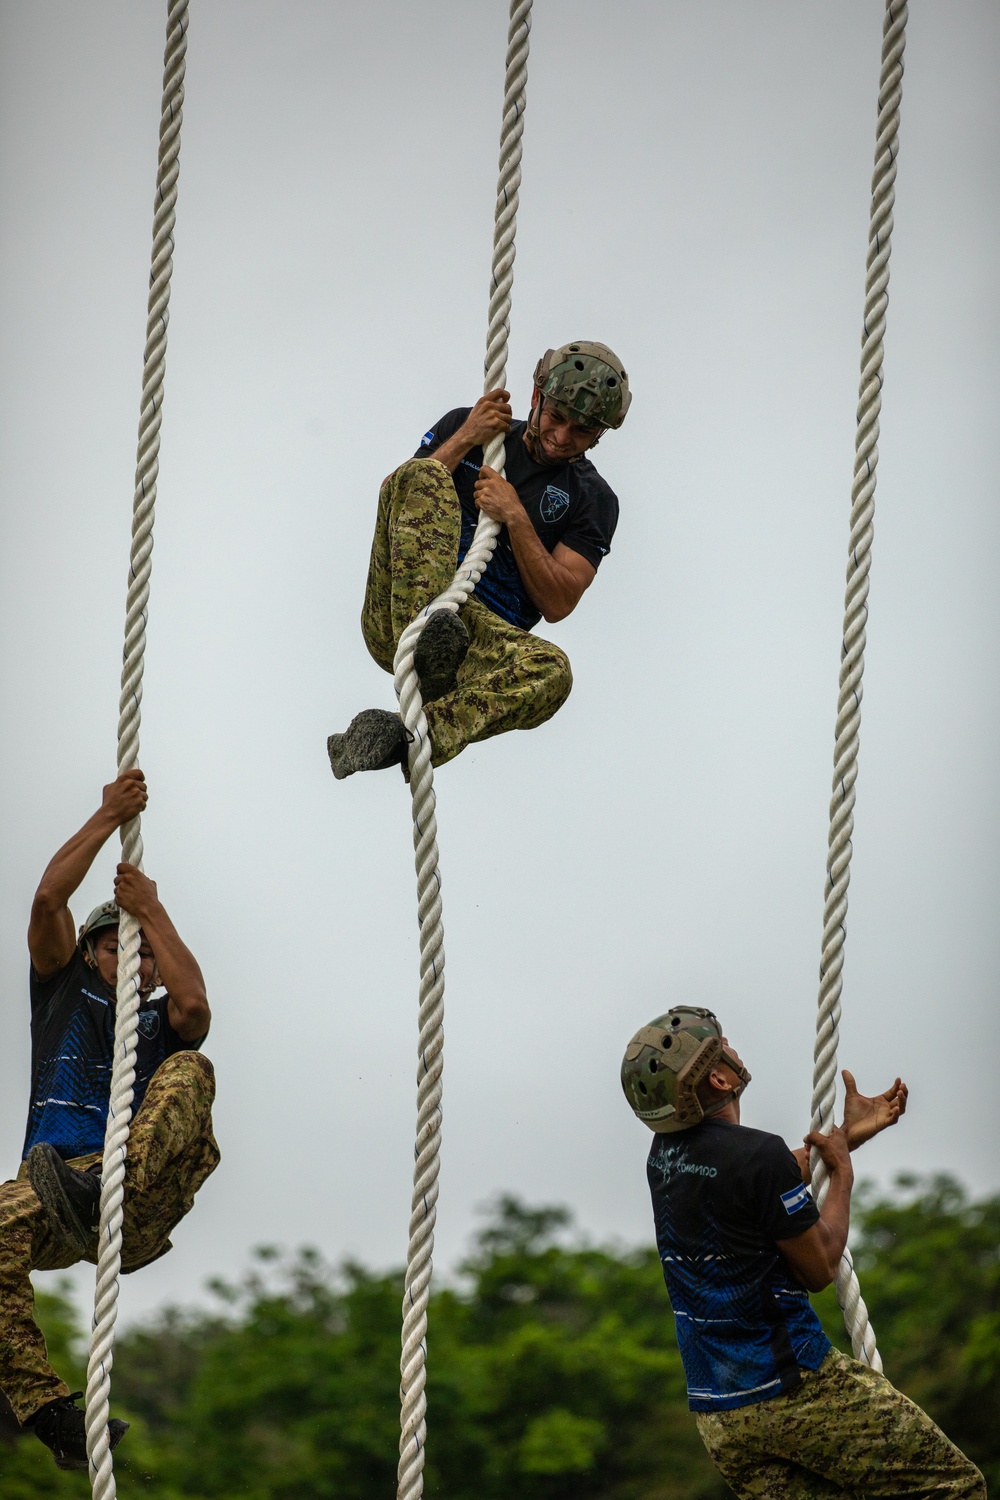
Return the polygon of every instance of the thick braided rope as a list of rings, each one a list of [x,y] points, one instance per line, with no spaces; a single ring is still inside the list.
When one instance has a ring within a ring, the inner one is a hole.
[[[828,849],[826,893],[813,1080],[812,1129],[826,1132],[833,1126],[837,1087],[837,1055],[856,784],[876,478],[886,318],[907,7],[906,0],[887,0],[884,24],[874,172],[873,176],[849,550]],[[880,1371],[881,1363],[849,1250],[845,1250],[835,1284],[855,1355]],[[813,1188],[820,1203],[825,1197],[829,1179],[815,1149],[812,1153]]]
[[[444,608],[455,613],[470,595],[492,556],[499,525],[481,514],[472,543],[452,583],[402,632],[394,660],[395,686],[405,726],[412,736],[409,753],[420,942],[420,986],[415,1167],[403,1309],[401,1366],[401,1426],[397,1500],[418,1500],[422,1494],[426,1424],[426,1332],[439,1173],[443,1055],[444,969],[442,906],[430,739],[413,661],[414,647],[431,611]],[[521,157],[531,10],[531,0],[511,0],[495,226],[484,391],[505,386]],[[503,473],[504,443],[502,434],[487,445],[483,461]]]
[[[137,765],[147,616],[167,333],[188,24],[188,0],[169,0],[146,339],[144,362],[118,732],[118,772]],[[94,1318],[87,1377],[86,1428],[94,1500],[113,1500],[117,1488],[107,1436],[110,1386],[121,1258],[123,1185],[132,1107],[139,1000],[139,926],[135,918],[123,912],[120,926],[114,1058],[104,1156]],[[138,817],[122,828],[122,859],[141,867],[143,848]]]

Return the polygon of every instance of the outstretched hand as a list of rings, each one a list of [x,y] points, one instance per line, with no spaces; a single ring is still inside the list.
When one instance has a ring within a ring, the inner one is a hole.
[[[842,1072],[845,1088],[843,1127],[850,1149],[853,1150],[882,1131],[897,1123],[907,1107],[908,1087],[897,1077],[892,1085],[883,1093],[869,1098],[859,1093],[854,1076],[845,1068]]]

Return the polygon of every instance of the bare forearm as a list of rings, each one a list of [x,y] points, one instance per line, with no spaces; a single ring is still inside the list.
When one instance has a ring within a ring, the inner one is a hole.
[[[78,832],[59,849],[48,864],[37,889],[35,902],[52,910],[64,907],[87,875],[97,854],[118,826],[113,815],[102,808],[97,811]]]
[[[554,623],[568,616],[578,603],[582,592],[579,583],[570,570],[562,565],[549,553],[540,540],[526,511],[518,515],[511,516],[507,522],[508,532],[518,569],[530,598],[547,622]]]
[[[849,1166],[845,1177],[838,1172],[831,1175],[829,1190],[818,1220],[804,1233],[789,1240],[777,1241],[778,1248],[803,1286],[812,1292],[819,1292],[834,1282],[847,1240],[851,1176]]]
[[[512,417],[508,392],[500,387],[487,393],[477,401],[457,431],[447,439],[429,456],[441,463],[452,473],[473,448],[487,445],[493,438],[510,430]]]
[[[837,1171],[830,1176],[828,1189],[820,1215],[819,1226],[830,1263],[830,1281],[834,1276],[848,1238],[850,1216],[850,1202],[854,1174]],[[812,1179],[809,1149],[799,1147],[793,1154],[801,1171],[803,1182],[808,1186]]]
[[[844,1127],[848,1150],[852,1153],[873,1137],[868,1134],[863,1134],[858,1127],[853,1127],[845,1121]],[[797,1148],[792,1153],[800,1168],[803,1182],[808,1186],[811,1182],[810,1152],[804,1148]]]
[[[460,463],[476,445],[475,441],[468,438],[463,429],[460,430],[444,442],[429,456],[436,461],[442,463],[452,474]]]
[[[828,1135],[812,1130],[805,1138],[804,1145],[817,1151],[828,1173],[827,1190],[818,1220],[807,1229],[791,1239],[777,1239],[777,1246],[802,1284],[811,1292],[821,1291],[834,1280],[847,1242],[850,1218],[850,1201],[853,1182],[853,1171],[844,1130],[834,1125]],[[795,1152],[801,1171],[809,1170],[801,1152]]]
[[[89,871],[98,852],[118,825],[112,813],[103,807],[60,849],[48,864],[33,898],[27,937],[31,961],[37,973],[44,977],[56,972],[69,962],[77,941],[68,902]]]
[[[193,1040],[206,1034],[211,1017],[204,978],[197,960],[180,937],[164,907],[157,901],[144,909],[138,916],[144,933],[155,955],[159,976],[169,995],[168,1015],[171,1025],[184,1039]]]
[[[829,1185],[820,1215],[820,1220],[826,1232],[828,1253],[830,1260],[830,1275],[833,1279],[847,1243],[850,1224],[850,1208],[852,1185],[852,1176],[836,1171],[829,1179]]]
[[[114,782],[104,787],[101,807],[55,855],[45,870],[34,897],[28,931],[28,945],[35,971],[42,976],[51,975],[68,963],[74,950],[76,940],[68,901],[89,871],[98,852],[115,830],[140,814],[146,805],[147,795],[143,773],[138,767],[131,767],[118,775]]]

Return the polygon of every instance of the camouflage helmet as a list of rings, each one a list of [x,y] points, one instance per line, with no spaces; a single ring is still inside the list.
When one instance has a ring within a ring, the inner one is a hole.
[[[739,1096],[751,1080],[748,1071],[724,1050],[720,1023],[711,1011],[697,1007],[679,1005],[637,1031],[626,1049],[621,1070],[622,1088],[635,1114],[655,1132],[668,1133],[689,1129],[725,1106],[727,1099],[704,1109],[696,1090],[719,1060],[725,1062],[740,1078]]]
[[[99,931],[112,927],[117,928],[120,923],[120,910],[115,901],[111,900],[103,903],[95,908],[80,927],[78,935],[78,943],[82,947]]]
[[[583,426],[617,429],[623,422],[631,401],[627,375],[619,359],[608,346],[597,342],[577,341],[554,350],[549,349],[539,361],[534,372],[534,384],[543,395],[559,405],[571,419]]]

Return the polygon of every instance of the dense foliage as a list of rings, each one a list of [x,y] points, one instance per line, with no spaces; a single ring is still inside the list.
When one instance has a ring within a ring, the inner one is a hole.
[[[684,1398],[684,1382],[656,1252],[604,1250],[566,1243],[567,1214],[502,1199],[455,1285],[436,1291],[432,1305],[427,1492],[454,1500],[586,1500],[708,1500],[728,1494],[704,1456]],[[254,1270],[237,1286],[217,1284],[217,1314],[164,1312],[154,1324],[124,1334],[115,1361],[115,1409],[134,1421],[118,1461],[120,1495],[167,1500],[369,1500],[395,1492],[400,1278],[349,1264],[334,1272],[311,1250],[291,1259],[258,1250]],[[892,1198],[860,1197],[855,1243],[865,1291],[887,1369],[1000,1484],[1000,1198],[971,1204],[955,1181],[902,1179]],[[88,1494],[86,1475],[60,1475],[36,1440],[0,1444],[0,1491],[6,1500]],[[73,1315],[65,1296],[41,1299],[41,1312],[62,1366],[72,1366]],[[817,1301],[832,1335],[844,1342],[835,1302],[829,1292]]]

